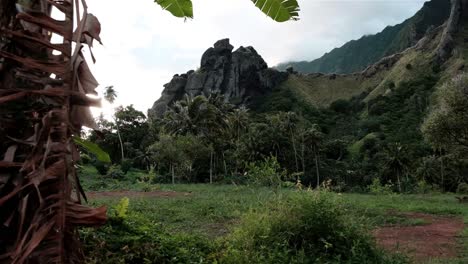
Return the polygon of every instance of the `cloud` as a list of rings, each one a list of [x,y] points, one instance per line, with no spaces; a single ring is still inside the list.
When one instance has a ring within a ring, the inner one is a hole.
[[[169,82],[172,76],[198,67],[202,53],[218,39],[229,37],[234,46],[254,46],[257,50],[270,65],[292,60],[311,60],[334,48],[342,45],[349,40],[358,38],[363,35],[377,33],[386,26],[396,24],[413,15],[423,4],[424,0],[299,0],[301,7],[301,20],[296,22],[276,23],[258,11],[249,0],[194,0],[195,19],[186,21],[173,17],[150,0],[127,1],[121,0],[100,0],[88,2],[89,10],[101,20],[104,46],[96,46],[94,51],[98,61],[92,68],[101,85],[100,90],[109,85],[114,85],[119,93],[119,97],[116,103],[125,105],[134,104],[136,108],[145,112],[159,97],[163,89],[163,84]],[[111,113],[109,105],[104,105],[104,112]]]

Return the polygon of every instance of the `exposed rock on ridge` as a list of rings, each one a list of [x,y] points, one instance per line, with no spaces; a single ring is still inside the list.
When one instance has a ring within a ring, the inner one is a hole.
[[[450,56],[452,52],[453,48],[454,36],[460,29],[460,25],[464,20],[468,19],[468,0],[451,0],[451,11],[450,16],[448,20],[443,34],[442,39],[437,49],[437,63],[442,63],[446,61]]]
[[[252,98],[264,95],[270,91],[281,82],[287,79],[288,74],[271,69],[253,47],[241,47],[232,53],[234,47],[229,43],[229,39],[224,39],[215,43],[213,47],[208,49],[202,56],[200,69],[196,71],[190,71],[184,74],[175,75],[171,81],[164,85],[165,89],[162,93],[161,97],[148,112],[148,116],[152,119],[162,116],[170,104],[183,98],[186,93],[193,96],[202,94],[207,95],[211,93],[219,93],[223,95],[227,101],[236,104],[248,104]]]

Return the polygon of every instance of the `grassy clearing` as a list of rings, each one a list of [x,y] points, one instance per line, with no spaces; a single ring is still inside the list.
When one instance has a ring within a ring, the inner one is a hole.
[[[187,192],[191,194],[185,196],[165,198],[130,198],[130,212],[141,214],[150,219],[161,224],[171,231],[203,234],[211,237],[215,237],[226,234],[229,228],[245,213],[267,206],[274,200],[275,195],[281,196],[286,195],[291,191],[283,190],[276,194],[273,191],[266,188],[257,188],[225,186],[193,185],[161,185],[158,190],[167,191]],[[108,205],[110,208],[119,202],[119,198],[102,198],[91,201],[96,205]],[[139,189],[135,185],[132,189]]]
[[[153,241],[156,237],[161,239],[160,243],[165,246],[158,251],[171,252],[181,258],[179,263],[185,263],[183,259],[189,259],[196,255],[204,259],[205,263],[211,262],[205,257],[210,256],[216,259],[220,256],[212,256],[213,252],[225,252],[219,249],[220,241],[234,232],[237,227],[245,225],[243,220],[261,215],[269,215],[264,209],[282,205],[285,209],[284,202],[295,196],[306,196],[315,192],[300,191],[293,189],[283,189],[275,190],[267,188],[225,185],[153,185],[151,191],[157,190],[181,192],[189,194],[165,198],[166,197],[144,198],[130,197],[127,224],[133,228],[141,227],[147,232],[157,234],[147,237],[148,241]],[[369,230],[379,226],[390,226],[394,225],[405,226],[424,225],[431,224],[423,219],[409,219],[399,214],[405,212],[417,212],[440,215],[450,215],[460,217],[468,224],[468,204],[459,204],[452,194],[402,195],[331,194],[331,199],[336,200],[341,204],[344,215],[352,216],[353,222],[359,222]],[[138,183],[136,179],[145,174],[137,171],[132,171],[126,178],[125,182],[98,177],[91,168],[86,168],[82,172],[85,189],[96,191],[126,190],[143,191],[147,190],[147,185]],[[441,263],[468,263],[468,228],[460,236],[461,257],[450,261],[445,260]],[[115,207],[121,198],[108,198],[94,198],[89,202],[95,205],[106,205],[110,208],[109,215],[114,215]],[[117,231],[108,226],[101,235],[101,239],[108,239],[109,234],[113,234]],[[85,238],[99,239],[94,231],[87,230]],[[129,242],[121,241],[117,235],[115,239],[121,242],[124,248]],[[140,235],[140,229],[132,232]],[[130,231],[126,232],[122,237],[127,236]],[[182,251],[174,253],[176,249]],[[439,263],[436,259],[432,263]]]
[[[233,228],[238,225],[242,216],[246,214],[258,213],[275,203],[279,203],[286,197],[294,196],[298,191],[285,189],[275,192],[266,188],[258,188],[227,186],[191,185],[162,185],[160,190],[167,190],[183,192],[189,192],[190,196],[184,196],[168,198],[130,198],[129,214],[133,215],[132,219],[145,219],[172,234],[178,234],[201,237],[210,239],[223,237],[232,232]],[[451,195],[394,195],[382,196],[355,194],[345,194],[341,195],[330,194],[336,198],[344,202],[346,213],[364,216],[360,219],[368,226],[374,227],[388,225],[421,225],[430,224],[421,219],[409,219],[396,215],[389,214],[388,212],[420,212],[433,214],[463,216],[466,224],[468,221],[468,205],[458,204]],[[460,245],[465,249],[460,259],[453,260],[449,263],[465,263],[468,259],[468,233],[466,229],[460,238]],[[96,205],[107,205],[112,208],[120,200],[116,198],[94,199],[92,203]],[[137,220],[133,224],[140,224]]]

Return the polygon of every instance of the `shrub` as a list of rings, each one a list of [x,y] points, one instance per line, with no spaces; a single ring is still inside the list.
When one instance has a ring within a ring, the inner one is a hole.
[[[432,186],[425,181],[423,180],[419,181],[418,181],[416,186],[415,188],[415,192],[419,194],[426,194],[431,192],[432,190]]]
[[[389,183],[382,185],[380,179],[376,177],[377,178],[374,178],[371,185],[369,185],[369,190],[371,194],[380,195],[388,195],[393,194],[393,184]]]
[[[132,160],[128,159],[123,159],[121,162],[120,166],[121,168],[121,172],[122,170],[123,174],[127,174],[127,172],[131,169],[133,164]]]
[[[95,162],[94,160],[93,166],[96,168],[99,173],[99,174],[104,176],[108,174],[109,168],[110,167],[109,164],[104,163],[98,160],[96,160]]]
[[[128,197],[125,197],[120,200],[120,201],[115,207],[115,217],[116,217],[123,220],[127,218],[129,203],[130,201]]]
[[[468,194],[468,184],[466,183],[460,183],[457,188],[457,193],[460,194]]]
[[[249,182],[256,185],[264,186],[277,187],[281,186],[285,172],[282,170],[280,165],[276,158],[277,157],[271,157],[267,158],[263,161],[259,162],[254,162],[247,165],[247,177]]]
[[[124,177],[124,173],[122,171],[120,166],[118,165],[111,165],[109,169],[107,175],[109,177],[113,179],[123,179]]]
[[[85,263],[94,264],[122,264],[126,263],[130,264],[161,263],[215,263],[212,259],[216,250],[213,242],[202,236],[197,235],[174,234],[165,231],[161,225],[141,214],[128,210],[123,210],[127,208],[125,200],[118,206],[113,207],[109,213],[109,218],[105,226],[98,229],[86,228],[80,230],[80,237],[83,242],[86,259]],[[124,211],[123,217],[118,217]]]
[[[277,201],[274,206],[263,212],[253,212],[245,216],[240,225],[226,240],[226,249],[219,263],[398,263],[397,259],[392,259],[380,251],[376,246],[362,219],[351,217],[349,211],[329,193],[308,192],[305,196],[303,192],[286,199]]]

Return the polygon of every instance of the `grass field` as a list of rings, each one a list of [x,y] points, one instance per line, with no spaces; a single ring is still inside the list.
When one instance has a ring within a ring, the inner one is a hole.
[[[219,239],[231,233],[234,228],[239,225],[240,220],[244,214],[260,211],[269,206],[280,201],[286,197],[300,193],[304,195],[310,195],[311,191],[288,189],[273,190],[268,188],[226,185],[190,185],[178,184],[176,185],[154,185],[150,191],[174,194],[169,196],[143,197],[131,195],[128,211],[129,221],[136,225],[147,225],[162,229],[169,234],[176,236],[180,235],[213,240]],[[357,216],[360,222],[371,230],[383,226],[415,226],[431,224],[423,219],[413,218],[406,218],[398,213],[416,212],[444,216],[463,218],[464,224],[468,223],[468,204],[461,204],[456,201],[453,194],[401,195],[335,194],[330,194],[334,199],[338,200],[345,205],[346,214]],[[122,195],[110,197],[101,196],[99,192],[118,190],[128,190],[139,191],[148,190],[146,185],[126,183],[111,183],[103,187],[95,177],[90,174],[84,176],[84,186],[88,189],[101,191],[92,195],[90,203],[94,205],[107,205],[110,209],[109,214],[114,214],[114,209],[121,199]],[[458,236],[459,254],[457,258],[439,260],[435,259],[428,261],[432,263],[468,263],[468,229],[464,228],[464,232]],[[101,186],[93,189],[92,187]]]

